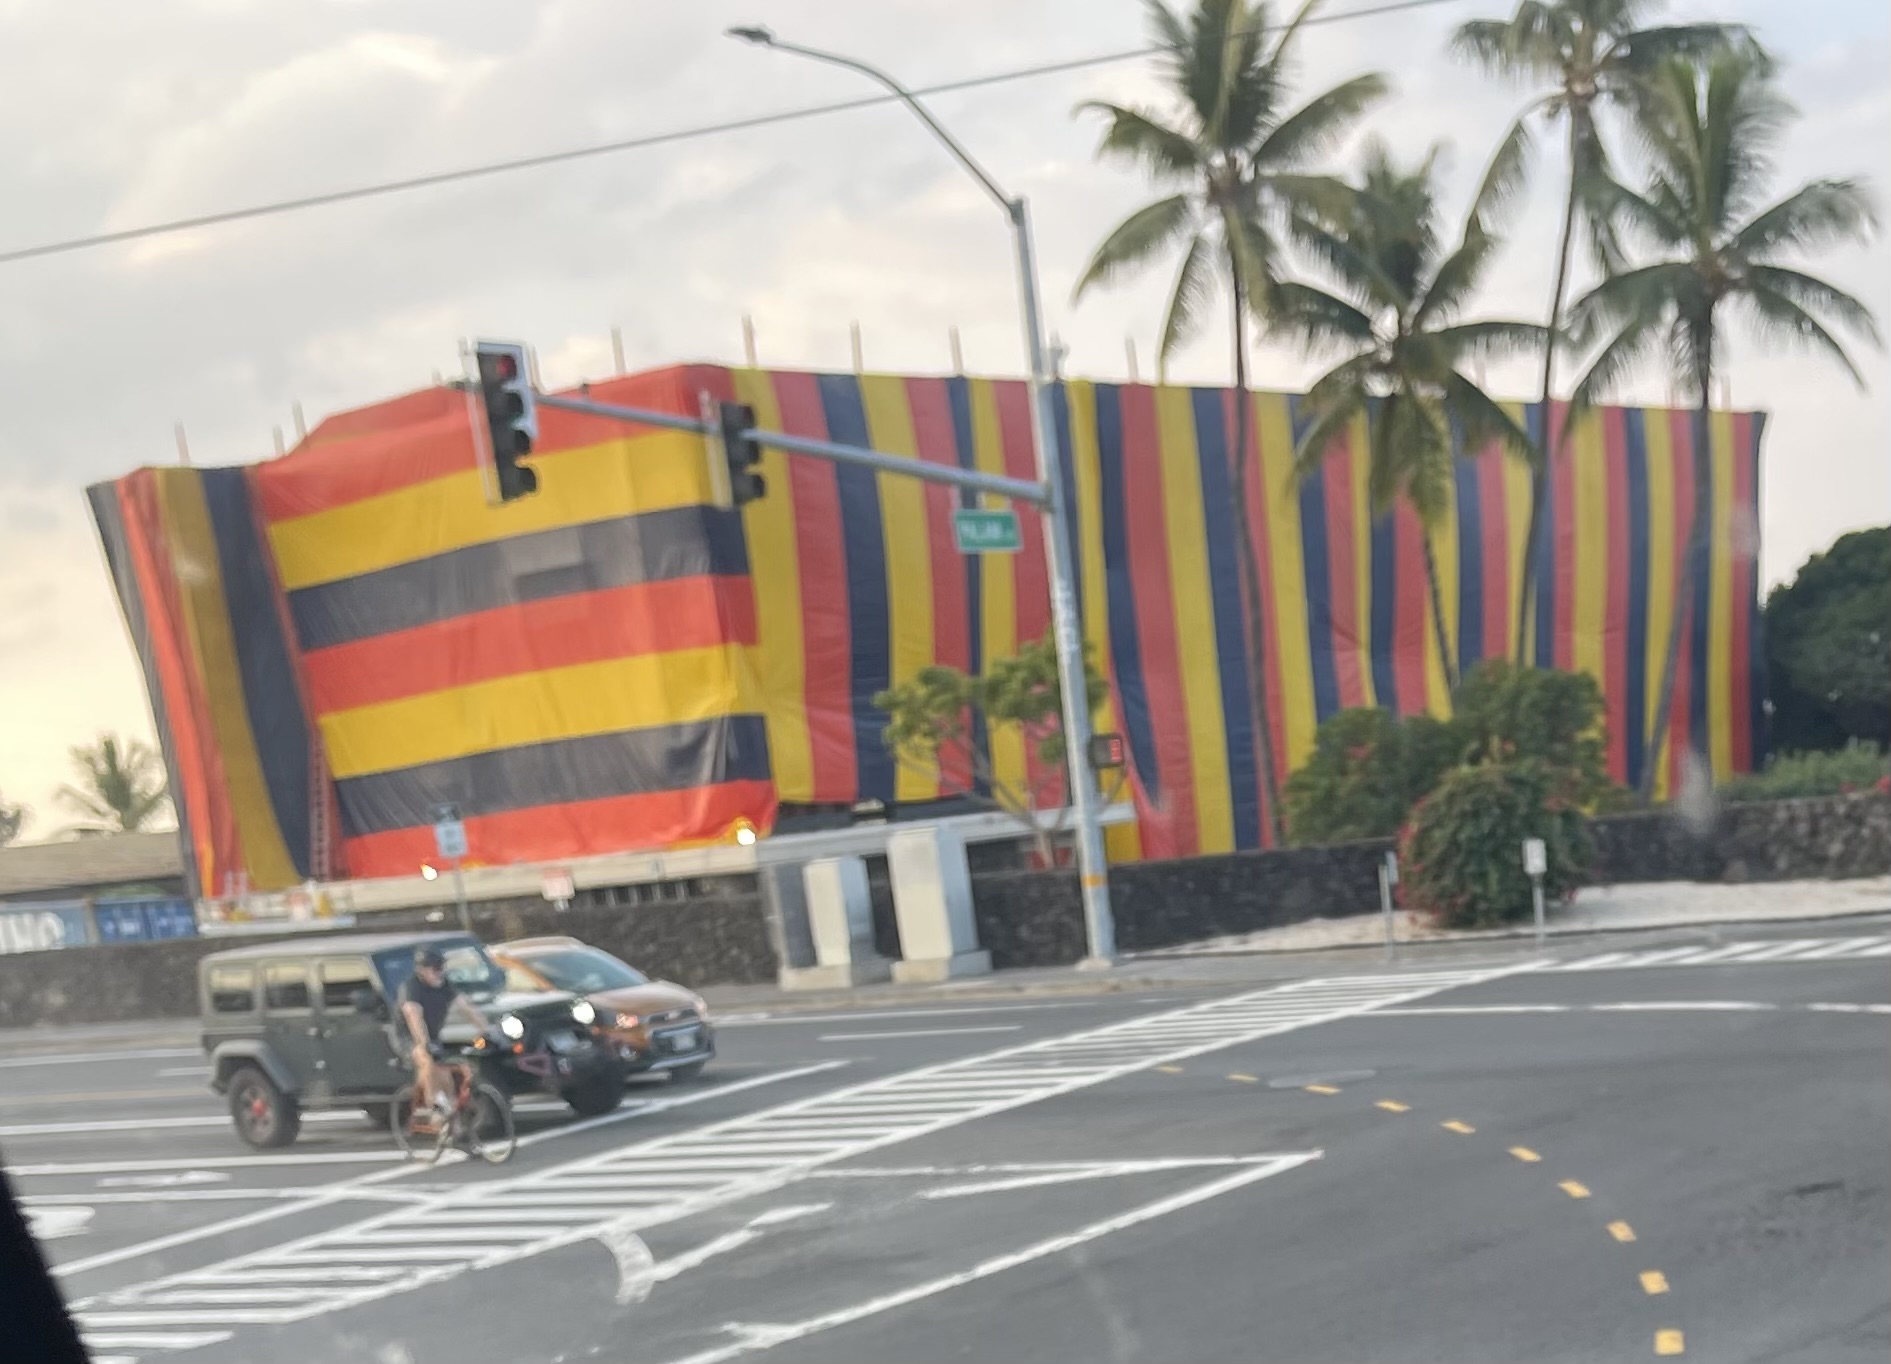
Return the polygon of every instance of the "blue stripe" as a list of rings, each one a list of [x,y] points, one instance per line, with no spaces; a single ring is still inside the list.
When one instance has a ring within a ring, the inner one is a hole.
[[[951,376],[945,380],[958,466],[968,470],[976,469],[973,419],[969,383],[963,376]],[[963,553],[968,621],[968,674],[974,678],[983,674],[982,555]],[[971,717],[974,747],[989,757],[989,738],[984,713],[975,709]],[[960,507],[973,510],[979,506],[979,494],[969,489],[961,489],[958,493]],[[989,794],[989,783],[981,776],[975,776],[976,790]],[[1031,509],[1020,509],[1020,515],[1032,514]]]
[[[1551,666],[1554,659],[1555,618],[1554,531],[1556,508],[1554,493],[1555,475],[1548,434],[1549,410],[1543,403],[1528,408],[1529,428],[1536,446],[1545,456],[1545,471],[1541,481],[1542,499],[1536,542],[1529,547],[1535,574],[1536,611],[1532,661],[1539,667]]]
[[[1708,516],[1707,535],[1695,557],[1689,649],[1689,747],[1711,762],[1711,750],[1708,740],[1708,649],[1711,577],[1715,531],[1712,518],[1714,484],[1710,426],[1696,418],[1694,443],[1699,479],[1695,515],[1701,516],[1703,502]],[[1715,773],[1721,779],[1731,774]]]
[[[1624,411],[1625,463],[1629,525],[1627,529],[1629,593],[1626,632],[1624,695],[1626,784],[1633,790],[1638,786],[1645,765],[1647,717],[1648,602],[1650,538],[1648,468],[1645,410],[1632,407]]]
[[[1484,621],[1485,568],[1483,554],[1482,499],[1477,460],[1460,454],[1452,463],[1458,531],[1458,621],[1457,662],[1459,677],[1485,658]],[[1511,458],[1508,454],[1495,453],[1486,457],[1497,459]]]
[[[1399,644],[1397,633],[1398,585],[1397,576],[1397,539],[1393,511],[1373,518],[1369,533],[1370,557],[1370,587],[1369,610],[1370,662],[1374,691],[1379,706],[1398,715],[1414,709],[1423,709],[1420,699],[1399,696],[1395,663]],[[1429,607],[1423,618],[1425,628],[1429,630]]]
[[[1317,474],[1300,482],[1299,495],[1304,581],[1307,605],[1309,655],[1314,691],[1316,722],[1323,722],[1341,708],[1336,671],[1329,547],[1323,479]],[[1290,395],[1288,401],[1291,427],[1297,447],[1305,428],[1299,395]]]
[[[1258,848],[1261,839],[1258,771],[1249,664],[1261,651],[1247,642],[1238,548],[1241,523],[1236,518],[1222,391],[1197,388],[1191,390],[1197,447],[1211,596],[1216,630],[1216,649],[1233,820],[1233,838],[1236,849]]]
[[[1132,760],[1146,797],[1153,803],[1161,798],[1160,772],[1141,655],[1128,551],[1123,429],[1118,386],[1098,384],[1096,388],[1096,421],[1099,452],[1101,529],[1103,542],[1112,661]]]
[[[1054,436],[1057,446],[1055,463],[1065,510],[1066,541],[1072,578],[1071,585],[1080,620],[1085,600],[1078,511],[1079,505],[1074,460],[1074,443],[1071,435],[1067,385],[1059,381],[1048,389],[1052,412]]]
[[[851,638],[851,707],[854,720],[858,800],[893,801],[895,794],[895,768],[882,736],[887,718],[873,704],[872,697],[890,686],[890,612],[881,510],[876,474],[868,470],[841,464],[835,470],[841,512]],[[834,442],[865,447],[872,445],[857,382],[852,375],[823,374],[816,376],[828,432]]]

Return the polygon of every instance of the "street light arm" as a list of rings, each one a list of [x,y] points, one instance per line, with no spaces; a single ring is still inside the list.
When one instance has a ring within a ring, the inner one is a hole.
[[[1015,214],[1015,202],[968,152],[930,113],[916,95],[887,73],[865,62],[842,55],[787,42],[771,35],[759,44],[777,50],[792,53],[851,70],[881,85],[905,104],[1008,214]]]

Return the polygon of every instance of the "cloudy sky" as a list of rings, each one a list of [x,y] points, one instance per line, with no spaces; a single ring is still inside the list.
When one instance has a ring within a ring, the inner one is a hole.
[[[456,367],[456,338],[477,333],[531,339],[551,384],[609,373],[611,326],[621,326],[630,366],[740,358],[740,318],[752,315],[765,365],[847,367],[849,320],[859,321],[870,368],[942,370],[956,324],[971,370],[1015,374],[1022,367],[1005,229],[992,207],[902,110],[882,108],[814,118],[421,192],[0,267],[0,354],[10,417],[0,448],[0,791],[37,807],[29,837],[56,833],[66,747],[102,729],[150,735],[149,711],[81,499],[85,484],[174,458],[173,422],[183,421],[198,463],[244,463],[270,454],[273,427],[402,392]],[[369,182],[820,103],[866,92],[848,74],[730,42],[725,26],[762,20],[787,37],[875,59],[917,85],[1137,47],[1145,37],[1140,5],[1121,0],[463,0],[451,5],[410,0],[0,0],[0,112],[15,134],[0,145],[0,180],[10,187],[0,251]],[[1134,60],[938,97],[935,111],[1035,213],[1050,313],[1074,374],[1121,379],[1133,337],[1148,378],[1162,279],[1069,305],[1069,286],[1100,234],[1148,195],[1132,173],[1092,163],[1097,126],[1071,113],[1080,99],[1151,97],[1148,61]],[[1885,356],[1861,353],[1868,394],[1821,362],[1733,347],[1733,400],[1771,411],[1764,480],[1764,572],[1777,580],[1844,529],[1891,519]],[[1882,171],[1891,136],[1891,26],[1883,0],[1675,0],[1669,12],[1749,21],[1788,63],[1784,82],[1803,114],[1780,152],[1779,181]],[[1305,33],[1301,76],[1308,95],[1362,70],[1385,70],[1398,89],[1368,125],[1408,154],[1442,139],[1460,197],[1522,98],[1451,63],[1443,39],[1462,18],[1507,11],[1507,0],[1444,0],[1428,9],[1330,24]],[[1547,159],[1486,300],[1486,314],[1537,318],[1548,291],[1556,162]],[[1825,256],[1817,268],[1891,318],[1891,253],[1881,244]],[[1211,328],[1171,371],[1180,380],[1225,379],[1225,328]],[[1255,384],[1288,387],[1308,377],[1297,356],[1262,348]],[[1506,396],[1525,397],[1534,381],[1524,370],[1490,376]],[[1665,402],[1666,378],[1650,372],[1630,396]],[[1328,0],[1336,16],[1366,0]]]

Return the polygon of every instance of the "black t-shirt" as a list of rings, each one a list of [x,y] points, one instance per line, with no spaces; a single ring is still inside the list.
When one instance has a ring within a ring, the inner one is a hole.
[[[408,978],[400,990],[399,999],[403,1020],[405,1016],[404,1006],[410,1002],[419,1006],[426,1029],[426,1041],[437,1041],[448,1014],[451,1003],[460,993],[457,987],[448,979],[443,978],[439,986],[428,985],[417,973]]]

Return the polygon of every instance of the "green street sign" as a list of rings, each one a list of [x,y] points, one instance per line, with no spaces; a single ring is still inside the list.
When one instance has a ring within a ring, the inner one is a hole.
[[[1009,509],[959,509],[954,514],[955,543],[960,553],[1015,553],[1021,549],[1021,534],[1016,511]]]

